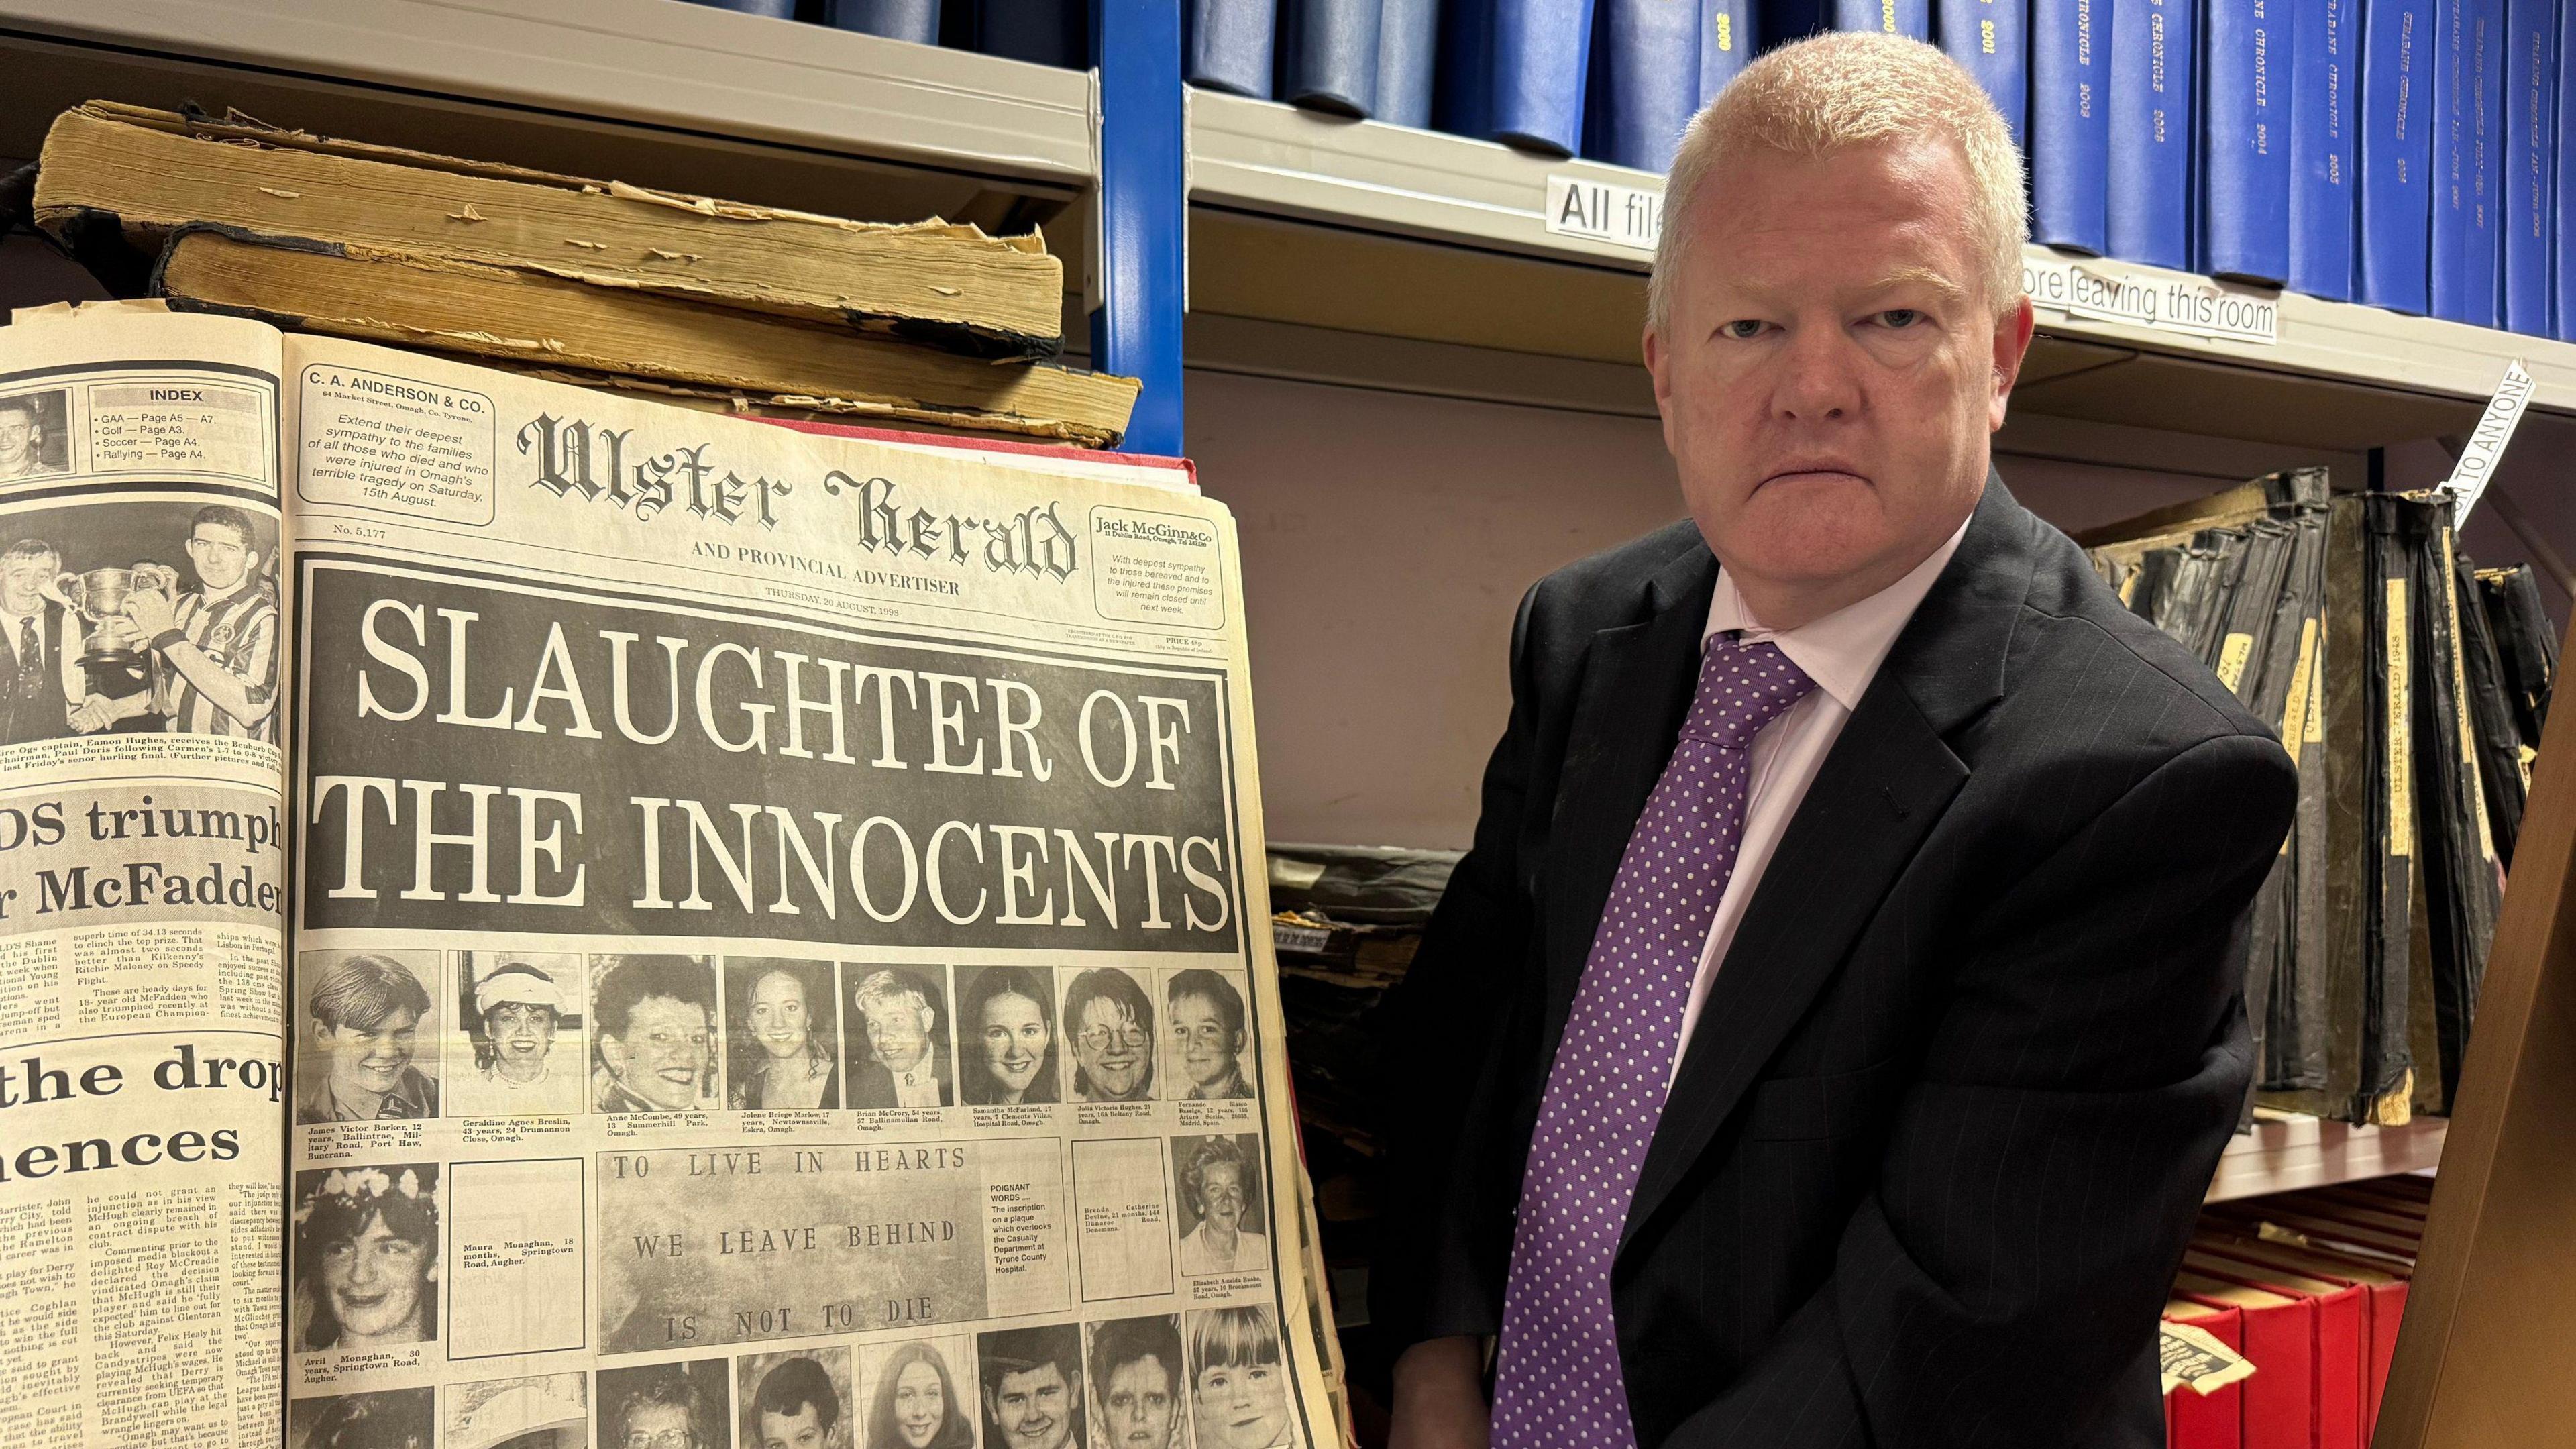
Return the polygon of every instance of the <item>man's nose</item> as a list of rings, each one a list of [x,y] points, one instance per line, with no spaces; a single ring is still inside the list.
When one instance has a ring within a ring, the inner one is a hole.
[[[1794,329],[1780,354],[1781,371],[1774,390],[1774,412],[1781,417],[1809,423],[1843,419],[1858,411],[1862,395],[1858,380],[1861,355],[1854,341],[1839,326],[1802,324]]]

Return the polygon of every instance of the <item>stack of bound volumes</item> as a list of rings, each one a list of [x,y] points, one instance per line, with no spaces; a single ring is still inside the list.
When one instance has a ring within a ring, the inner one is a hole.
[[[283,130],[237,117],[214,120],[97,101],[61,115],[46,139],[35,194],[36,221],[120,289],[163,295],[176,308],[250,315],[293,329],[447,352],[602,384],[751,409],[882,420],[1101,447],[1123,434],[1138,384],[1060,365],[1063,271],[1037,236],[1001,238],[939,220],[893,226],[788,212]]]
[[[2270,1106],[2358,1122],[2403,1123],[2415,1112],[2444,1113],[2455,1089],[2549,691],[2549,625],[2527,567],[2483,573],[2455,548],[2451,499],[2431,494],[2328,495],[2323,470],[2298,470],[2085,535],[2098,570],[2132,608],[2199,656],[2294,752],[2302,778],[2297,822],[2257,901],[2247,944],[2247,999],[2258,1039],[2258,1100]]]

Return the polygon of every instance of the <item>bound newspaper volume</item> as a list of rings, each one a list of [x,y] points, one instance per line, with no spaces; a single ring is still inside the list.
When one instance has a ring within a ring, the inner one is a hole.
[[[0,767],[0,1443],[36,1446],[844,1446],[1231,1449],[1340,1444],[1343,1416],[1282,1054],[1233,521],[1173,463],[761,424],[226,318],[124,305],[24,314],[0,335],[0,624],[9,652]]]

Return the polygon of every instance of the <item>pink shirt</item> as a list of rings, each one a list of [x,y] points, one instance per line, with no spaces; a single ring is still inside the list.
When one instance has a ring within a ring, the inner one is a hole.
[[[1713,919],[1687,1004],[1673,1066],[1676,1075],[1714,977],[1773,852],[1838,735],[1900,633],[1960,544],[1968,525],[1964,523],[1910,572],[1878,593],[1792,630],[1776,632],[1757,623],[1724,570],[1718,577],[1702,639],[1736,629],[1749,641],[1773,643],[1816,683],[1813,691],[1757,733],[1749,752],[1750,781],[1743,834],[1734,870]]]

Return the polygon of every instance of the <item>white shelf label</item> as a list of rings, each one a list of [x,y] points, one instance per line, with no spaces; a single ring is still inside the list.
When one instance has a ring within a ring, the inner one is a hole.
[[[1663,205],[1662,191],[1552,174],[1548,177],[1544,221],[1547,232],[1652,252],[1658,244]]]
[[[2489,482],[2534,391],[2534,381],[2518,358],[2509,361],[2503,378],[2455,464],[2455,469],[2443,487],[2455,500],[2454,527],[2462,525]]]
[[[2203,278],[2127,271],[2112,264],[2024,254],[2024,282],[2035,307],[2073,317],[2114,322],[2194,336],[2265,345],[2276,345],[2279,339],[2279,301],[2276,295],[2233,290]]]

